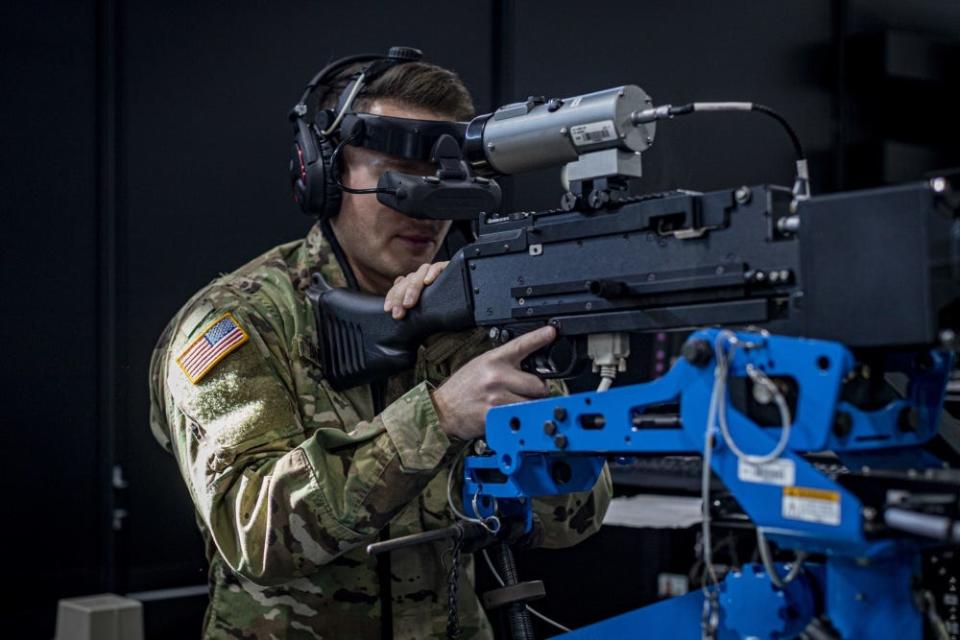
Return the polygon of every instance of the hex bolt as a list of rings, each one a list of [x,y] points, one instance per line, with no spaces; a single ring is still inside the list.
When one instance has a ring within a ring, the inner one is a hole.
[[[566,435],[557,435],[554,439],[555,446],[559,449],[566,449],[568,442]]]
[[[920,422],[919,412],[913,407],[904,407],[900,412],[898,416],[898,429],[902,432],[915,432],[919,428]]]
[[[699,339],[686,342],[682,348],[682,356],[691,364],[698,367],[702,367],[709,363],[713,356],[713,351],[709,343],[706,340]]]
[[[552,420],[547,420],[544,424],[544,433],[549,436],[553,436],[557,430],[557,425]]]
[[[835,436],[839,438],[846,438],[850,433],[852,429],[852,419],[849,413],[841,411],[836,414],[833,422],[832,429]]]
[[[558,406],[554,408],[553,413],[554,419],[558,421],[565,421],[567,418],[567,410],[563,407]]]

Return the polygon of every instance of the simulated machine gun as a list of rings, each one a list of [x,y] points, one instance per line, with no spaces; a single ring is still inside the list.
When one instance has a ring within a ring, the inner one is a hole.
[[[705,589],[574,632],[570,637],[701,637],[921,638],[925,616],[940,638],[951,631],[916,580],[922,551],[930,545],[960,542],[960,476],[922,448],[936,434],[960,326],[960,182],[950,176],[879,189],[809,198],[802,152],[795,187],[755,186],[704,193],[682,192],[629,196],[625,185],[639,174],[639,155],[652,141],[654,119],[702,110],[695,105],[752,105],[719,103],[653,108],[641,90],[627,87],[571,99],[518,103],[468,125],[466,155],[474,168],[511,172],[544,165],[544,154],[567,163],[569,185],[560,210],[480,215],[477,240],[460,251],[402,322],[384,314],[380,298],[317,285],[309,292],[316,309],[326,375],[335,387],[344,388],[378,379],[412,366],[419,343],[432,333],[481,326],[500,342],[548,323],[557,328],[560,346],[526,364],[541,375],[565,377],[590,360],[603,379],[598,391],[495,408],[487,415],[486,450],[465,460],[463,498],[477,523],[510,520],[531,527],[529,498],[590,489],[608,457],[682,453],[703,455],[704,555],[708,578]],[[720,575],[713,569],[710,538],[710,473],[715,473],[756,526],[762,564],[743,566]],[[703,327],[686,341],[682,356],[664,376],[651,382],[607,390],[629,356],[627,333]],[[789,567],[773,562],[767,540],[798,554]],[[808,461],[809,452],[835,453],[838,463],[827,470]],[[572,112],[586,104],[597,110],[582,118]]]
[[[935,343],[943,329],[956,329],[959,267],[953,213],[958,199],[948,178],[881,189],[810,198],[802,149],[788,127],[799,160],[794,188],[760,185],[706,193],[681,191],[629,197],[628,183],[641,175],[641,154],[652,144],[655,118],[706,110],[772,110],[748,103],[696,103],[682,107],[651,108],[648,96],[637,87],[622,87],[566,99],[530,99],[477,118],[466,127],[465,156],[475,171],[512,173],[563,164],[568,189],[558,210],[506,214],[480,211],[476,241],[456,253],[440,277],[423,291],[421,303],[400,322],[383,313],[379,297],[317,284],[309,292],[317,313],[326,377],[336,389],[367,383],[413,366],[418,346],[430,335],[477,326],[490,328],[492,338],[503,341],[547,323],[558,328],[559,346],[529,365],[544,376],[570,377],[589,358],[609,378],[624,360],[624,341],[615,334],[710,326],[761,326],[773,333],[835,340],[852,347],[892,347]],[[420,184],[427,191],[443,188],[441,178],[424,177]],[[474,189],[496,188],[488,182],[476,183]]]

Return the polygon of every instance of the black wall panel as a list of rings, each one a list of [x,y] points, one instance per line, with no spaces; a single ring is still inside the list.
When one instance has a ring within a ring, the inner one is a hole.
[[[778,2],[657,0],[642,3],[509,0],[402,3],[208,3],[101,0],[0,4],[0,230],[3,352],[0,380],[0,415],[8,502],[3,539],[15,588],[4,630],[17,636],[52,637],[56,598],[113,590],[121,593],[205,584],[203,555],[189,500],[173,461],[153,440],[147,424],[147,366],[154,341],[171,315],[201,285],[279,243],[302,236],[311,223],[291,202],[286,175],[290,133],[286,113],[313,72],[336,56],[400,44],[422,47],[428,59],[460,71],[482,112],[527,95],[566,96],[632,82],[644,87],[658,104],[705,100],[752,100],[777,108],[796,126],[811,159],[816,192],[918,175],[939,163],[960,163],[960,131],[953,125],[944,88],[957,80],[955,63],[940,79],[924,77],[929,60],[912,65],[910,51],[956,53],[960,29],[960,5],[950,1],[832,0]],[[655,146],[645,157],[644,192],[680,187],[707,190],[747,183],[789,183],[793,171],[790,144],[775,124],[757,115],[717,113],[660,123]],[[516,208],[555,207],[560,193],[557,170],[506,180],[509,204]],[[887,86],[921,95],[933,108],[895,121],[881,97]],[[897,71],[861,90],[865,71],[894,46],[908,53],[897,58]],[[570,556],[541,551],[524,568],[568,562]],[[189,626],[199,610],[195,602],[179,609]],[[113,465],[121,467],[125,488],[112,488]],[[566,592],[553,584],[550,597],[562,603]],[[126,512],[114,531],[113,508]],[[580,558],[577,572],[599,564]]]
[[[694,0],[660,0],[626,5],[615,0],[597,0],[586,6],[573,0],[558,0],[549,4],[526,2],[513,4],[515,37],[512,59],[512,94],[517,97],[531,95],[564,96],[626,84],[636,84],[644,88],[656,104],[730,100],[760,102],[780,111],[795,126],[810,155],[822,154],[830,147],[832,98],[828,62],[831,49],[831,17],[829,1],[758,3],[745,0],[717,3]],[[643,192],[680,188],[708,190],[743,184],[773,183],[790,185],[793,174],[793,154],[788,138],[773,121],[756,114],[699,114],[659,124],[653,149],[644,155]],[[516,208],[555,207],[559,197],[557,170],[517,178]],[[832,188],[821,166],[814,165],[814,187]]]
[[[2,365],[0,369],[0,430],[2,434],[4,509],[2,514],[4,574],[13,587],[5,589],[4,619],[14,615],[14,622],[38,619],[40,631],[52,630],[55,597],[88,593],[101,588],[103,522],[98,420],[99,315],[97,65],[96,13],[93,3],[52,2],[35,6],[27,17],[9,4],[0,5],[0,218]]]

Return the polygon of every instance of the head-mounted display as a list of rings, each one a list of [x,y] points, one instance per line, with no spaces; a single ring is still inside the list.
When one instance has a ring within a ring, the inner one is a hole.
[[[395,171],[385,171],[374,189],[355,189],[342,184],[338,175],[334,178],[341,190],[351,193],[375,193],[380,202],[410,217],[451,220],[474,220],[482,212],[491,212],[499,209],[501,192],[496,182],[472,175],[461,153],[467,124],[458,122],[412,119],[363,113],[348,113],[341,119],[333,166],[338,167],[337,159],[344,145],[351,145],[410,160],[434,164],[438,167],[434,175],[412,175]],[[320,112],[315,125],[324,129],[332,112]]]

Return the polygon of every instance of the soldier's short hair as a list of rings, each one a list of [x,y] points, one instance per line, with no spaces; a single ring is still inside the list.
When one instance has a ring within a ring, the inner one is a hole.
[[[392,67],[365,86],[354,101],[353,110],[362,111],[374,101],[380,99],[395,100],[411,106],[429,109],[457,121],[467,121],[475,115],[475,109],[471,95],[458,74],[442,67],[424,62],[409,62]],[[362,68],[366,62],[346,68],[319,98],[319,105],[323,108],[334,108],[339,96],[349,82],[351,76]]]

